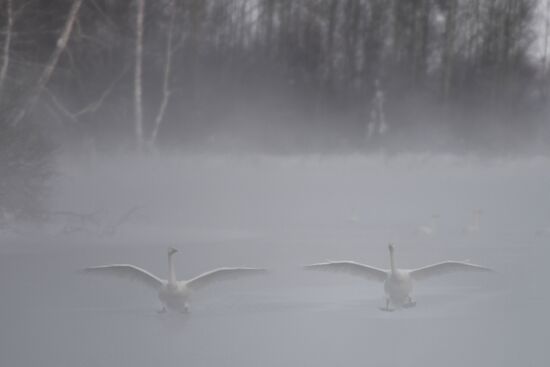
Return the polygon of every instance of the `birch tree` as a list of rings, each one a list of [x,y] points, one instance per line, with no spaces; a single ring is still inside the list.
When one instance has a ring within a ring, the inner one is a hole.
[[[160,105],[156,115],[153,128],[149,142],[151,148],[155,148],[157,143],[157,139],[160,127],[164,120],[166,109],[170,100],[171,94],[170,80],[172,72],[172,61],[174,50],[174,31],[176,10],[175,7],[175,1],[170,1],[168,10],[170,13],[167,31],[164,66],[162,85],[162,97]]]
[[[4,84],[6,80],[10,59],[11,44],[14,19],[13,12],[13,0],[6,0],[6,22],[4,42],[2,50],[2,64],[0,68],[0,98],[2,97],[2,93],[4,88]]]
[[[135,41],[135,58],[134,81],[134,100],[135,136],[137,148],[139,151],[143,150],[144,142],[145,142],[143,132],[143,115],[142,92],[142,83],[143,73],[142,69],[143,57],[143,33],[145,9],[145,0],[136,0],[137,2],[136,20]]]
[[[56,46],[35,85],[27,101],[15,117],[13,124],[16,125],[29,113],[33,110],[41,94],[48,83],[58,63],[60,57],[66,47],[69,40],[80,8],[83,0],[73,0],[62,31],[56,42]]]
[[[550,0],[546,0],[544,6],[545,10],[544,11],[544,26],[543,37],[542,44],[543,42],[542,51],[542,72],[543,76],[546,76],[548,67],[548,52],[550,33]]]
[[[444,99],[448,100],[451,90],[451,86],[453,74],[453,59],[456,31],[457,8],[458,4],[457,0],[450,0],[446,5],[444,10],[445,14],[445,25],[443,47],[443,54],[441,67],[442,71],[442,90]]]

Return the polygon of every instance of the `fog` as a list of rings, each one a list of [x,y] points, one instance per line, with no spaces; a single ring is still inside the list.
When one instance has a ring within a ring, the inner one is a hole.
[[[548,364],[547,341],[550,336],[546,311],[550,304],[544,264],[549,255],[550,221],[550,161],[546,157],[485,159],[463,156],[400,155],[396,157],[352,155],[333,156],[317,155],[301,156],[157,154],[139,158],[121,155],[84,160],[74,156],[60,156],[47,205],[58,214],[40,226],[27,226],[2,231],[0,246],[0,365],[5,366],[324,366],[347,365],[397,366],[540,366]],[[249,266],[270,268],[268,275],[219,283],[194,295],[190,314],[157,314],[160,304],[155,293],[135,283],[120,279],[88,277],[77,271],[87,266],[114,263],[131,263],[166,278],[166,247],[175,245],[181,252],[175,256],[178,279],[186,279],[219,266]],[[388,267],[387,242],[395,242],[397,266],[410,269],[443,260],[469,260],[495,269],[495,274],[453,274],[416,284],[413,294],[417,307],[388,313],[378,310],[384,303],[383,285],[344,274],[331,274],[301,271],[301,265],[328,260],[352,260],[379,267]],[[479,232],[470,233],[464,231],[476,209],[482,210]],[[419,233],[418,226],[429,224],[433,215],[439,215],[433,236]],[[64,212],[93,214],[96,222],[80,222]]]
[[[550,305],[545,264],[550,254],[550,124],[550,0],[450,0],[446,1],[318,0],[83,1],[0,0],[0,367],[146,366],[237,367],[338,366],[423,367],[448,366],[550,366],[547,348],[550,332],[547,313]],[[313,272],[306,265],[332,261],[357,261],[364,277],[387,278],[385,285],[348,274]],[[495,270],[483,273],[455,273],[420,281],[412,270],[419,277],[443,268],[487,270],[474,264]],[[209,279],[241,273],[258,275],[220,282],[198,290]],[[127,272],[139,281],[90,275]],[[386,304],[384,285],[402,298]],[[212,271],[221,267],[267,268],[260,277],[256,269]],[[398,271],[383,272],[393,261],[391,242]],[[126,266],[100,267],[107,264],[130,264],[157,276]],[[410,300],[407,280],[417,280]],[[194,290],[187,314],[186,291]],[[172,278],[172,260],[179,283]]]

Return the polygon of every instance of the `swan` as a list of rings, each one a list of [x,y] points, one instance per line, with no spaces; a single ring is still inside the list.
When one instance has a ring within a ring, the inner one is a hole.
[[[480,231],[480,221],[482,212],[480,209],[476,209],[473,213],[473,221],[464,228],[464,233],[468,234],[472,234]]]
[[[545,236],[550,235],[550,226],[548,227],[540,228],[535,231],[535,234],[538,236]]]
[[[417,229],[418,233],[428,236],[432,236],[435,235],[437,226],[436,227],[436,222],[439,217],[439,216],[434,214],[431,219],[431,223],[427,225],[423,225],[418,227]]]
[[[216,281],[229,279],[235,277],[246,275],[252,275],[266,272],[266,269],[252,268],[220,268],[209,271],[188,280],[177,281],[173,259],[173,255],[179,251],[171,246],[168,251],[169,280],[162,279],[142,268],[129,264],[114,264],[88,267],[83,270],[87,273],[93,273],[109,275],[135,280],[150,288],[154,289],[158,292],[158,296],[163,306],[159,313],[165,313],[168,309],[182,313],[187,313],[189,310],[188,302],[193,291],[200,289]]]
[[[411,294],[413,287],[413,281],[421,280],[439,275],[457,271],[466,271],[491,272],[492,270],[482,266],[460,261],[445,261],[415,269],[396,269],[394,261],[394,245],[390,243],[388,246],[390,258],[390,269],[383,269],[370,266],[351,261],[341,261],[311,264],[304,267],[308,270],[337,271],[345,272],[362,277],[366,279],[384,283],[385,299],[385,307],[380,309],[387,311],[394,311],[390,307],[390,303],[396,308],[408,308],[417,305],[411,298]]]

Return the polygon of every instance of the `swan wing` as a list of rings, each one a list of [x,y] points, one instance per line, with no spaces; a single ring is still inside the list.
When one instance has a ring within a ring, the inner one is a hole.
[[[108,275],[137,281],[149,287],[157,289],[164,283],[164,281],[151,273],[139,267],[129,264],[110,264],[112,265],[107,265],[88,267],[84,269],[84,273],[88,273]]]
[[[194,290],[200,289],[213,283],[219,281],[228,280],[238,278],[245,276],[261,274],[266,272],[266,269],[254,268],[241,268],[220,268],[212,270],[197,276],[187,281],[186,285],[191,289]]]
[[[304,268],[308,270],[315,270],[339,272],[344,272],[349,274],[359,276],[371,280],[382,282],[386,280],[388,272],[386,270],[350,261],[336,261],[334,262],[318,263],[305,266]]]
[[[421,280],[432,277],[446,274],[450,273],[463,271],[468,272],[493,272],[489,268],[467,262],[461,261],[445,261],[442,262],[415,269],[409,271],[410,276],[415,280]]]

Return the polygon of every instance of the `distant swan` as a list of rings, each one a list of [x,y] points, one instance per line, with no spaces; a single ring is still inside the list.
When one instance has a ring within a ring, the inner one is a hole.
[[[436,230],[437,228],[436,223],[439,218],[439,216],[434,214],[431,219],[431,223],[427,225],[423,225],[418,227],[417,229],[418,233],[428,236],[432,236],[436,234]]]
[[[480,209],[476,209],[473,213],[473,219],[471,223],[467,225],[464,229],[464,233],[467,234],[472,234],[480,231],[480,224],[482,212]]]
[[[348,273],[384,283],[384,288],[386,296],[386,306],[381,310],[388,311],[393,311],[390,307],[390,303],[397,308],[406,308],[416,306],[410,295],[413,287],[413,281],[422,280],[434,276],[457,271],[469,271],[488,272],[492,271],[491,269],[465,262],[451,261],[446,261],[411,270],[407,269],[396,269],[394,262],[394,246],[389,243],[390,265],[390,269],[382,269],[349,261],[342,261],[312,264],[304,267],[309,270],[339,271]]]
[[[111,275],[139,281],[144,285],[158,291],[158,296],[164,307],[158,312],[163,313],[168,309],[184,313],[189,311],[188,301],[192,292],[219,280],[224,280],[233,278],[237,276],[258,274],[266,271],[265,269],[251,268],[220,268],[204,273],[189,280],[177,281],[172,257],[178,250],[174,248],[168,248],[169,280],[162,279],[143,269],[133,265],[127,264],[117,264],[89,267],[83,270],[86,272]]]
[[[543,227],[545,228],[540,228],[536,230],[535,234],[538,236],[545,236],[550,235],[550,227]]]

